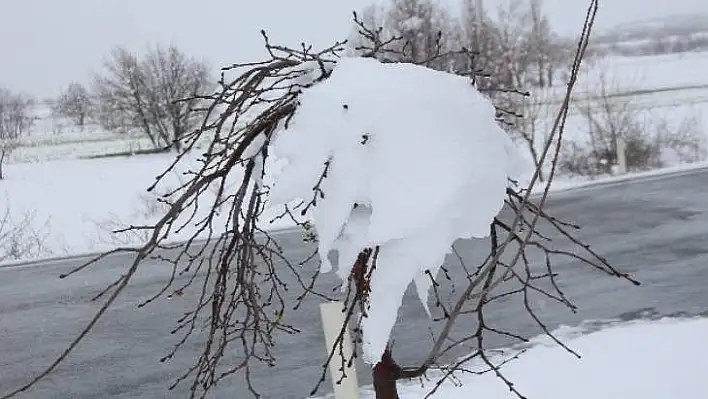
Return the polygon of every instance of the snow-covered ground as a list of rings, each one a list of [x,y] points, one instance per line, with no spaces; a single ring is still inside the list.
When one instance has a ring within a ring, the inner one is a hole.
[[[7,163],[26,163],[31,162],[38,163],[55,160],[78,159],[109,154],[132,152],[154,148],[148,139],[141,137],[124,137],[97,131],[95,137],[84,134],[73,134],[61,135],[49,138],[35,138],[24,141],[22,146],[11,153]]]
[[[694,53],[684,53],[634,57],[613,56],[598,59],[594,62],[586,63],[583,73],[577,81],[579,97],[587,90],[599,86],[601,71],[613,83],[617,84],[622,91],[635,90],[654,90],[683,87],[708,85],[708,78],[702,71],[708,70],[708,52],[698,52]]]
[[[130,225],[143,225],[157,220],[166,211],[166,205],[157,202],[157,197],[168,192],[185,181],[181,174],[194,166],[194,159],[188,158],[152,192],[146,192],[148,188],[173,160],[174,154],[151,155],[85,160],[74,159],[36,163],[11,164],[6,166],[6,179],[0,182],[0,209],[9,209],[11,222],[16,225],[28,221],[30,227],[24,235],[41,237],[43,247],[40,252],[32,251],[22,256],[6,258],[5,261],[12,261],[100,252],[122,245],[134,245],[145,240],[145,234],[112,234],[112,230]],[[0,245],[3,257],[11,250]],[[212,194],[208,190],[204,195],[206,202]],[[277,222],[269,226],[273,228],[283,227]],[[187,236],[174,236],[176,241]]]
[[[708,319],[665,319],[605,324],[599,331],[591,322],[576,328],[563,327],[554,332],[560,339],[583,358],[579,359],[543,336],[534,339],[525,353],[503,367],[502,371],[521,393],[530,399],[700,399],[705,398],[708,391],[708,379],[704,378],[708,366],[708,347],[704,342],[708,329]],[[482,398],[487,399],[511,399],[516,397],[491,371],[480,375],[459,374],[461,385],[446,382],[432,398],[440,399]],[[435,375],[430,375],[430,381],[401,384],[398,391],[402,399],[421,399],[435,386]],[[495,356],[496,363],[519,353],[520,348],[511,348]],[[363,388],[361,398],[374,398],[370,388]],[[480,364],[472,363],[471,368],[479,371],[486,370]]]

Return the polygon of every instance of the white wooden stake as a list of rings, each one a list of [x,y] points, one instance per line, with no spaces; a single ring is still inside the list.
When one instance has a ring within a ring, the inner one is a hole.
[[[622,138],[618,138],[616,143],[617,153],[617,160],[618,174],[623,174],[627,173],[626,150],[626,142]]]
[[[358,384],[355,363],[353,361],[351,367],[347,367],[348,360],[352,357],[352,343],[350,334],[347,328],[344,333],[343,338],[343,359],[339,352],[339,348],[335,349],[335,353],[329,365],[330,373],[333,384],[335,399],[359,399]],[[320,308],[326,344],[327,356],[331,353],[345,320],[345,314],[343,313],[344,305],[340,302],[321,303]],[[342,379],[342,367],[345,371],[346,377]],[[341,379],[341,383],[336,383]]]

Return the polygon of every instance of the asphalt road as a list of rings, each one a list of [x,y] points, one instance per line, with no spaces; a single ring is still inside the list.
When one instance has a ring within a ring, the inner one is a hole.
[[[644,284],[638,288],[586,268],[571,260],[556,262],[563,289],[579,307],[577,315],[546,301],[536,300],[534,304],[552,328],[560,324],[575,325],[586,319],[635,318],[648,314],[705,314],[708,308],[708,169],[680,174],[553,194],[548,211],[584,226],[578,235],[618,268],[631,273]],[[171,392],[165,388],[183,371],[191,365],[198,346],[193,344],[180,356],[165,364],[158,361],[178,338],[169,334],[175,321],[190,305],[188,298],[164,299],[138,311],[135,305],[160,289],[167,271],[164,265],[149,262],[141,271],[133,284],[82,345],[57,371],[21,398],[177,398],[186,396],[186,386]],[[66,280],[58,280],[57,276],[76,264],[78,260],[58,261],[42,264],[0,268],[0,394],[25,382],[57,356],[84,325],[97,306],[87,300],[116,276],[128,260],[124,257],[112,257],[96,267]],[[279,336],[277,351],[280,360],[275,368],[256,370],[253,378],[265,398],[305,398],[316,382],[325,356],[317,300],[311,299],[299,313],[288,316],[290,322],[304,331],[294,336]],[[399,362],[411,364],[421,359],[429,346],[429,321],[414,295],[408,295],[400,313],[401,318],[394,332],[396,357]],[[508,301],[486,317],[496,326],[532,334],[537,330],[518,302]],[[289,257],[300,260],[313,249],[302,244],[299,233],[286,233],[279,236]],[[213,397],[224,398],[249,398],[244,381],[235,377],[221,384]],[[464,256],[475,260],[487,249],[484,243],[469,240],[458,245]],[[366,368],[361,366],[359,371],[361,384],[371,383]],[[325,276],[323,286],[334,284],[333,276]],[[497,336],[493,344],[504,345],[509,341]],[[456,265],[451,260],[450,267],[455,274]],[[461,330],[472,325],[461,323]],[[325,393],[332,388],[325,384]]]

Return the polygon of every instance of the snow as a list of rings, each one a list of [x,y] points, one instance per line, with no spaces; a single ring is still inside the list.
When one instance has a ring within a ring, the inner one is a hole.
[[[430,282],[425,270],[435,275],[455,239],[488,236],[490,223],[503,206],[508,173],[515,162],[507,134],[496,124],[494,107],[465,78],[410,64],[383,64],[369,58],[342,58],[329,79],[304,91],[290,127],[276,136],[271,148],[272,154],[288,162],[275,176],[270,198],[273,204],[285,204],[298,199],[306,202],[317,199],[311,215],[318,234],[323,273],[332,269],[327,256],[331,250],[338,250],[338,274],[345,282],[358,255],[365,248],[380,247],[375,270],[371,274],[368,314],[362,320],[364,359],[373,364],[377,362],[384,351],[406,288],[414,279],[422,304],[426,303]]]
[[[581,74],[577,83],[579,90],[594,89],[600,84],[601,73],[605,73],[608,80],[619,85],[618,89],[627,90],[658,90],[670,88],[701,86],[705,87],[708,83],[704,72],[708,66],[708,52],[697,52],[693,53],[685,53],[658,55],[639,57],[613,56],[602,58],[587,64]]]
[[[586,327],[575,328],[563,327],[553,332],[582,357],[580,360],[555,344],[546,336],[532,340],[532,347],[518,358],[505,365],[501,370],[521,393],[530,399],[586,399],[609,398],[636,399],[661,399],[670,398],[693,399],[705,398],[708,387],[705,371],[708,367],[708,347],[704,343],[708,330],[708,318],[681,319],[664,318],[657,320],[646,320],[612,324],[598,331],[589,333]],[[432,398],[439,399],[465,398],[504,399],[517,398],[492,372],[480,375],[460,374],[461,386],[445,383]],[[431,375],[431,380],[421,385],[418,381],[399,385],[400,399],[421,399],[433,388],[436,378]],[[496,363],[518,353],[520,348],[512,348],[493,358]],[[360,397],[367,399],[375,397],[368,388]],[[471,367],[480,371],[484,369],[480,364],[472,363]]]
[[[44,244],[41,252],[7,260],[26,260],[59,256],[94,253],[112,249],[118,246],[137,245],[145,241],[147,232],[140,234],[111,234],[113,230],[132,224],[137,226],[154,222],[166,212],[165,206],[156,201],[157,196],[168,192],[182,184],[185,178],[181,173],[196,165],[196,155],[189,157],[157,187],[153,194],[146,190],[174,159],[174,153],[88,160],[67,160],[6,165],[6,179],[0,182],[0,209],[8,209],[14,222],[19,223],[27,215],[31,216],[30,229],[41,236]],[[292,226],[281,221],[270,224],[266,222],[275,214],[265,214],[262,221],[263,227],[273,229]],[[184,239],[194,231],[187,228],[180,233],[170,237],[171,242]],[[212,200],[215,194],[210,189],[202,193],[202,204]],[[229,212],[223,211],[217,218],[217,223],[226,223]],[[236,183],[242,176],[236,171],[231,179]],[[204,216],[204,209],[199,211],[198,216]],[[4,259],[6,254],[0,252],[0,259]]]
[[[708,52],[684,53],[631,57],[625,56],[611,56],[585,60],[578,77],[573,96],[577,101],[598,96],[603,79],[609,94],[616,94],[634,93],[631,99],[633,104],[648,107],[672,108],[677,106],[692,104],[705,105],[708,81],[702,72],[708,68]],[[559,82],[551,91],[544,94],[543,98],[559,103],[566,92],[565,82]]]

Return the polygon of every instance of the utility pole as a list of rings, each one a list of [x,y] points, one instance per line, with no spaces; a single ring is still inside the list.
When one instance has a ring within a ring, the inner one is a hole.
[[[320,309],[325,337],[326,349],[326,354],[328,357],[333,350],[335,353],[331,359],[329,364],[330,374],[333,386],[335,399],[355,399],[359,398],[359,390],[355,362],[349,363],[350,359],[354,359],[353,354],[352,340],[347,327],[345,329],[341,337],[342,341],[340,349],[336,347],[337,340],[340,336],[342,327],[345,323],[344,305],[340,302],[329,302],[320,304]]]

